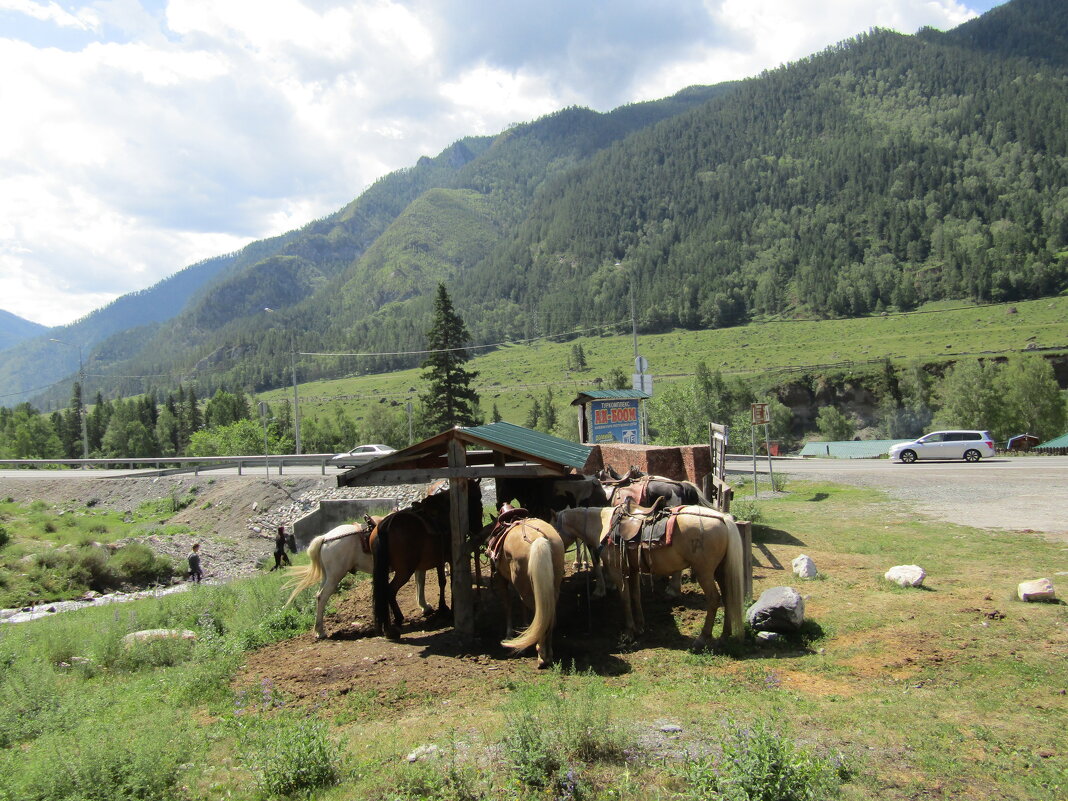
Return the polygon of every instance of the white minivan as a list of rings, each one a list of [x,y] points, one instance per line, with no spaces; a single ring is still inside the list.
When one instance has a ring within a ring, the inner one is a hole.
[[[971,462],[976,462],[985,457],[989,458],[995,454],[994,442],[990,432],[978,430],[949,430],[932,432],[914,441],[896,444],[889,449],[890,459],[898,459],[904,463],[912,463],[920,459],[954,460],[961,459]]]

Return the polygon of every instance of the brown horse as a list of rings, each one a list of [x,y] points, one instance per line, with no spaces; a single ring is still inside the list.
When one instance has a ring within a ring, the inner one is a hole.
[[[620,507],[614,520],[602,530],[605,545],[602,555],[608,576],[622,589],[626,636],[633,636],[644,629],[640,592],[640,574],[668,575],[688,567],[706,595],[706,616],[702,630],[691,646],[696,650],[705,647],[710,640],[717,611],[722,599],[724,610],[723,638],[740,638],[744,635],[743,612],[744,565],[741,538],[733,517],[698,506],[681,506],[670,510],[669,515],[673,520],[673,531],[670,544],[646,544],[642,542],[642,525],[647,517],[627,504]],[[589,510],[599,518],[601,510]]]
[[[399,628],[389,621],[389,609],[398,619],[403,620],[396,597],[398,591],[416,571],[434,569],[438,572],[439,596],[438,612],[448,612],[445,597],[445,564],[450,560],[451,551],[450,495],[446,492],[438,492],[383,518],[372,531],[373,540],[374,568],[372,572],[374,627],[393,640],[399,637]],[[481,529],[481,496],[476,482],[470,482],[468,495],[469,536],[477,537]],[[390,569],[395,574],[389,579]]]
[[[540,668],[547,668],[552,662],[552,637],[559,594],[564,572],[564,544],[557,530],[544,520],[527,516],[525,510],[509,509],[506,505],[498,519],[483,530],[489,539],[487,548],[494,571],[494,581],[506,609],[506,635],[502,644],[517,653],[536,644]],[[516,589],[525,606],[534,612],[533,621],[522,634],[514,637],[510,585]]]

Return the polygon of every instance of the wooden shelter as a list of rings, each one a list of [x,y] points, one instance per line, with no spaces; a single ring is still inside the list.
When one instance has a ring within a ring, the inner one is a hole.
[[[468,509],[469,486],[472,481],[485,479],[561,477],[582,472],[592,448],[504,422],[468,428],[457,427],[338,475],[338,486],[374,486],[427,483],[442,479],[449,480],[451,533],[452,597],[455,630],[462,636],[469,637],[475,632],[471,572]]]

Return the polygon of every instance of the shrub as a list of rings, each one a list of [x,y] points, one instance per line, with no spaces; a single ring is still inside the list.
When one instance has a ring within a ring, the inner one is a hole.
[[[829,762],[800,748],[761,722],[747,728],[732,726],[726,735],[718,764],[710,757],[689,762],[682,771],[687,788],[687,798],[699,799],[714,798],[730,801],[825,801],[839,796],[839,780],[837,772]]]
[[[160,583],[170,579],[174,574],[174,563],[167,557],[159,557],[148,547],[140,543],[132,543],[119,549],[110,560],[110,568],[120,580],[135,584]]]
[[[761,515],[758,501],[751,498],[741,498],[731,501],[730,511],[731,515],[737,520],[755,523],[761,521]]]
[[[10,540],[10,536],[5,526],[0,526],[0,548],[4,547]]]
[[[254,776],[261,790],[269,796],[287,796],[338,783],[340,777],[340,746],[327,736],[326,725],[322,722],[308,717],[281,716],[267,720],[241,720],[239,726],[244,762]]]
[[[9,798],[24,801],[94,801],[108,799],[164,801],[186,797],[181,788],[181,779],[185,739],[169,725],[158,730],[147,727],[136,731],[100,728],[100,721],[94,721],[94,725],[74,732],[64,732],[49,736],[42,746],[25,756],[17,774],[6,789]]]

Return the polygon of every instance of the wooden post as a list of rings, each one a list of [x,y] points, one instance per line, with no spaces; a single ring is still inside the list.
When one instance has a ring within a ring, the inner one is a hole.
[[[470,479],[465,478],[449,478],[452,570],[451,580],[454,629],[464,640],[470,640],[474,634],[474,618],[468,538],[469,524],[468,503]],[[454,469],[466,467],[466,453],[463,443],[453,438],[448,444],[448,466]]]
[[[744,577],[744,585],[743,596],[746,598],[752,598],[752,523],[748,521],[737,521],[737,526],[742,539],[743,551]]]

